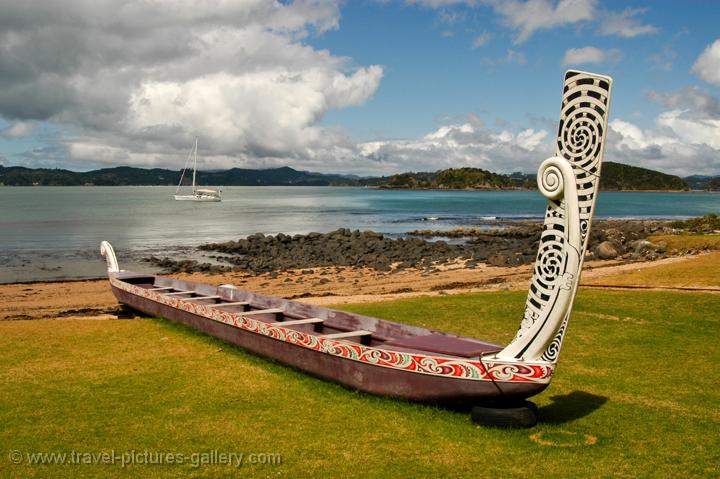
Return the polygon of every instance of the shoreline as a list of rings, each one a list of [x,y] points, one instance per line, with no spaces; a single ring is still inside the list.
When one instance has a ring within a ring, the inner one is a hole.
[[[258,233],[237,240],[203,244],[197,247],[201,257],[194,259],[150,256],[142,259],[167,273],[208,273],[247,272],[257,274],[320,267],[366,267],[381,271],[391,271],[412,268],[434,272],[439,267],[459,262],[470,269],[483,265],[507,267],[534,264],[543,224],[539,219],[496,220],[490,224],[446,230],[427,229],[408,231],[401,235],[387,235],[382,233],[341,228],[327,233],[312,232],[304,235],[266,235]],[[588,241],[586,259],[621,259],[627,262],[693,253],[693,248],[670,247],[666,241],[651,242],[654,235],[672,235],[681,231],[677,222],[654,220],[610,220],[597,220]]]
[[[484,265],[470,270],[457,263],[431,273],[422,270],[412,269],[390,272],[380,272],[365,268],[314,268],[310,270],[293,270],[277,274],[267,273],[256,275],[237,273],[210,274],[196,273],[167,275],[172,277],[214,284],[232,283],[242,289],[323,306],[385,301],[483,292],[526,291],[529,285],[532,269],[531,265],[504,267]],[[106,277],[101,279],[4,284],[0,285],[0,301],[5,306],[0,312],[0,321],[77,319],[94,320],[127,319],[134,315],[122,307],[113,295]],[[593,260],[586,262],[580,288],[629,288],[619,278],[658,267],[663,268],[720,260],[720,251],[698,255],[674,257],[660,260],[630,263],[614,260]],[[659,285],[659,290],[691,288],[703,288],[713,294],[720,290],[716,284],[679,284]],[[647,283],[642,289],[653,289]]]
[[[148,271],[154,273],[243,271],[256,274],[317,267],[337,267],[364,266],[384,271],[414,267],[432,271],[437,267],[461,260],[471,269],[482,263],[498,266],[514,266],[534,263],[542,218],[496,218],[468,226],[449,228],[429,220],[419,229],[397,233],[351,230],[344,228],[324,233],[262,235],[257,233],[218,243],[201,243],[194,245],[168,245],[142,249],[118,248],[119,256],[127,269]],[[627,262],[693,253],[697,249],[689,245],[678,247],[674,244],[680,230],[671,226],[685,221],[650,218],[596,218],[590,240],[587,259],[611,259],[619,256]],[[0,284],[33,284],[41,282],[94,280],[103,277],[103,265],[94,247],[90,250],[42,252],[35,258],[32,251],[2,258],[3,273],[0,277]],[[661,235],[658,244],[646,242],[651,235]],[[699,248],[699,250],[720,248],[720,242],[713,246]],[[601,243],[608,243],[602,252],[598,249]]]

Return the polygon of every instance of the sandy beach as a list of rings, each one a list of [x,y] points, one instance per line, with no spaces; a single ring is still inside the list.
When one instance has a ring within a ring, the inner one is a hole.
[[[374,302],[413,297],[454,294],[483,291],[522,290],[528,287],[532,266],[502,267],[483,265],[469,269],[459,264],[440,268],[435,273],[411,268],[390,272],[383,272],[365,268],[320,268],[254,275],[239,273],[209,274],[176,274],[170,276],[215,284],[232,283],[244,289],[322,305]],[[83,319],[113,319],[132,316],[120,307],[111,292],[107,280],[88,280],[6,284],[0,285],[0,303],[4,306],[0,312],[0,320],[85,318]],[[699,255],[675,257],[652,261],[625,263],[618,261],[588,261],[585,266],[581,287],[628,287],[627,281],[622,281],[623,275],[654,268],[719,260],[720,252]],[[695,285],[691,282],[664,284],[666,288],[681,287],[694,287],[709,290],[720,290],[712,284],[698,280]]]

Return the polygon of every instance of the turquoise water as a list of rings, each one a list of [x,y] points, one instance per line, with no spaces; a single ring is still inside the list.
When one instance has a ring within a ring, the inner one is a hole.
[[[172,199],[173,187],[1,187],[0,196],[0,282],[52,278],[97,276],[103,274],[103,265],[97,254],[99,242],[108,239],[115,246],[121,263],[128,267],[137,266],[137,259],[150,254],[179,255],[190,254],[190,247],[206,242],[230,240],[257,232],[294,234],[313,231],[324,232],[339,228],[368,229],[391,234],[401,234],[414,229],[449,229],[461,226],[489,226],[501,224],[503,220],[542,217],[546,201],[538,192],[401,191],[354,188],[307,187],[225,187],[221,203],[176,202]],[[720,193],[658,193],[609,192],[599,195],[597,217],[634,218],[670,218],[694,216],[720,211]]]

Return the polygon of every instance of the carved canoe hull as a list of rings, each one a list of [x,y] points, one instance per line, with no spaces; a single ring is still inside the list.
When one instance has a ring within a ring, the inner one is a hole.
[[[463,404],[528,398],[547,388],[553,368],[525,368],[519,364],[483,364],[479,358],[460,358],[447,355],[433,355],[419,351],[385,351],[377,340],[369,347],[353,341],[328,341],[318,346],[306,337],[319,337],[310,331],[279,335],[265,330],[268,323],[256,319],[246,328],[237,326],[236,321],[241,319],[242,313],[222,313],[227,321],[209,318],[217,309],[190,302],[147,291],[138,294],[138,285],[126,283],[123,279],[135,282],[140,278],[149,280],[141,289],[149,290],[148,285],[222,296],[221,300],[234,301],[247,299],[256,308],[278,308],[287,312],[289,318],[326,316],[328,324],[341,329],[353,329],[363,325],[376,331],[386,341],[390,336],[403,337],[431,334],[440,334],[446,337],[474,341],[481,347],[502,347],[483,342],[369,317],[243,291],[171,279],[166,277],[121,272],[110,275],[112,290],[118,301],[149,316],[160,317],[185,324],[199,331],[259,355],[272,359],[320,378],[368,393],[417,401],[450,404]],[[508,372],[508,366],[519,373]]]

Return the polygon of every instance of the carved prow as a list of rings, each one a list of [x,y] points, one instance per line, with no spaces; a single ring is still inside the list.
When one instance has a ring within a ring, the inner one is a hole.
[[[102,241],[100,247],[100,251],[101,255],[105,257],[107,265],[107,270],[109,273],[116,272],[120,271],[116,256],[113,248],[110,243],[106,241]]]
[[[522,323],[513,341],[494,357],[509,361],[557,363],[579,281],[598,190],[607,128],[612,82],[610,77],[577,71],[568,71],[565,76],[555,156],[543,162],[538,173],[538,185],[540,192],[548,198],[548,205]]]
[[[575,175],[571,166],[564,158],[552,157],[543,162],[538,171],[537,181],[539,190],[551,203],[564,212],[564,221],[553,228],[551,234],[545,234],[536,261],[535,273],[540,283],[545,285],[554,292],[550,308],[545,311],[545,315],[535,313],[528,308],[520,328],[515,338],[498,356],[507,359],[538,359],[548,347],[560,329],[570,309],[577,287],[581,262],[580,252],[582,247]]]

